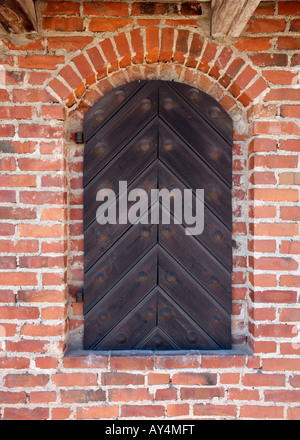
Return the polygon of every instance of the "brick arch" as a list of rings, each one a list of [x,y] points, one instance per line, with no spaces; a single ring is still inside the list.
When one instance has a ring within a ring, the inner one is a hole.
[[[133,76],[139,76],[140,69],[145,67],[148,75],[154,74],[160,70],[164,72],[172,70],[174,76],[183,81],[211,93],[223,106],[229,113],[235,106],[248,108],[256,98],[268,88],[266,81],[261,77],[259,69],[251,64],[247,56],[235,49],[203,39],[195,32],[187,30],[181,30],[177,31],[173,28],[166,28],[150,27],[145,29],[136,29],[129,32],[120,33],[104,40],[97,45],[92,45],[70,60],[49,83],[48,88],[68,108],[73,109],[83,105],[81,100],[85,97],[89,100],[96,85],[104,86],[106,78],[111,78],[116,73],[124,72],[123,82]],[[152,69],[155,64],[161,68]]]

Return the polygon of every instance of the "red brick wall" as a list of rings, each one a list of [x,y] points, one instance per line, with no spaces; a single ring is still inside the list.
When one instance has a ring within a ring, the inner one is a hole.
[[[209,4],[202,2],[202,13],[191,3],[157,4],[79,1],[38,2],[40,32],[26,43],[3,41],[0,56],[0,201],[0,285],[0,415],[1,419],[169,418],[229,418],[298,419],[300,414],[299,270],[299,206],[300,94],[299,89],[300,1],[262,1],[239,39],[212,40],[208,34]],[[165,355],[118,356],[109,353],[97,355],[81,351],[83,326],[82,303],[76,302],[76,294],[83,286],[82,181],[83,144],[75,144],[75,132],[82,130],[82,118],[89,107],[111,88],[139,78],[175,80],[192,85],[210,94],[222,104],[234,120],[233,223],[233,310],[232,323],[233,343],[240,351],[219,354],[197,353]],[[254,353],[245,354],[246,346]]]

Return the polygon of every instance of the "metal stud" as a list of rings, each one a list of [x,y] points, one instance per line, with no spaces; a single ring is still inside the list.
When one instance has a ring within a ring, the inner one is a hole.
[[[208,280],[210,284],[214,286],[218,284],[219,282],[219,281],[216,275],[214,274],[210,275],[210,276]]]
[[[126,94],[123,90],[119,90],[115,92],[115,96],[116,98],[119,102],[123,102],[126,98]]]
[[[171,309],[168,307],[163,307],[161,310],[161,314],[163,318],[169,318],[171,315]]]
[[[147,307],[146,310],[146,315],[147,319],[151,319],[155,317],[155,310],[153,308],[149,307]]]
[[[119,333],[116,338],[117,340],[117,342],[122,343],[126,342],[127,341],[127,337],[126,336],[124,333]]]
[[[194,100],[198,99],[200,94],[199,90],[195,89],[191,89],[188,94],[190,98],[190,99]]]
[[[223,240],[224,237],[222,232],[219,230],[217,230],[213,232],[213,236],[214,240],[218,242]]]
[[[211,318],[213,325],[220,325],[221,323],[221,319],[219,315],[215,314],[214,313],[211,317]]]
[[[208,189],[208,194],[211,199],[215,199],[217,198],[219,193],[216,187],[212,186],[211,185]]]
[[[95,147],[98,155],[102,155],[106,152],[107,148],[107,146],[105,142],[101,141],[97,143]]]
[[[151,101],[149,99],[145,98],[146,99],[141,100],[141,105],[143,110],[145,111],[149,111],[151,109],[152,105]]]
[[[168,282],[171,283],[175,282],[177,279],[176,275],[173,271],[170,271],[166,272],[166,273],[165,277]]]
[[[172,229],[171,229],[170,225],[162,225],[162,234],[166,237],[170,237]]]
[[[210,146],[208,149],[208,154],[211,159],[216,160],[220,157],[221,152],[220,149],[215,146]]]
[[[98,122],[102,122],[105,118],[105,114],[103,110],[97,110],[94,114],[94,119]]]
[[[163,102],[163,105],[166,110],[171,110],[173,109],[175,104],[174,105],[174,101],[170,98],[165,98]]]
[[[103,273],[102,272],[98,272],[100,273],[97,273],[95,277],[97,284],[102,284],[104,281],[105,277]]]

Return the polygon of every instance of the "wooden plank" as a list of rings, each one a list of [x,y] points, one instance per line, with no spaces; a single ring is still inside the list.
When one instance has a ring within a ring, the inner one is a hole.
[[[261,0],[238,0],[240,1],[232,0],[212,0],[211,5],[211,35],[214,37],[228,36],[233,37],[239,37]]]
[[[159,158],[179,179],[183,181],[185,185],[193,190],[200,189],[204,189],[205,202],[207,205],[230,230],[232,221],[231,202],[231,190],[219,177],[215,172],[216,168],[212,170],[177,136],[173,132],[171,129],[161,122],[159,130],[160,135]]]
[[[232,167],[231,162],[232,148],[185,100],[180,98],[176,92],[164,83],[160,88],[159,116],[170,127],[172,131],[183,139],[201,158],[204,162],[218,174],[220,178],[226,182],[228,186],[232,186]]]
[[[117,326],[119,322],[124,320],[127,315],[129,315],[139,302],[156,286],[157,280],[157,255],[156,248],[147,254],[142,260],[130,270],[128,274],[95,305],[85,316],[85,332],[84,345],[86,349],[92,349],[110,332]]]
[[[211,296],[207,294],[195,280],[189,276],[187,272],[172,258],[164,250],[159,250],[159,284],[162,288],[186,313],[192,317],[218,345],[225,349],[231,347],[231,325],[230,316]]]
[[[0,22],[1,24],[7,32],[16,34],[27,33],[37,31],[37,19],[33,0],[1,0],[0,9]]]
[[[180,346],[168,335],[159,327],[155,327],[154,330],[149,333],[146,338],[139,343],[135,348],[137,349],[146,350],[179,350]]]

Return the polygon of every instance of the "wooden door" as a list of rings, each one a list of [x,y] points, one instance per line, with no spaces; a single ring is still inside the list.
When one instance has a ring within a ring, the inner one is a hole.
[[[84,345],[86,349],[102,350],[133,349],[168,350],[189,349],[223,349],[231,347],[231,277],[232,255],[231,233],[232,119],[215,100],[203,92],[181,83],[160,81],[136,81],[113,90],[96,103],[86,115],[84,122],[85,151],[84,156],[84,264],[85,270],[84,293]],[[119,181],[126,181],[129,189],[142,188],[150,195],[151,189],[194,189],[204,189],[204,229],[202,234],[186,236],[184,224],[152,224],[149,217],[148,224],[121,223],[100,225],[95,215],[100,203],[96,201],[97,192],[102,188],[113,189],[118,196]]]

